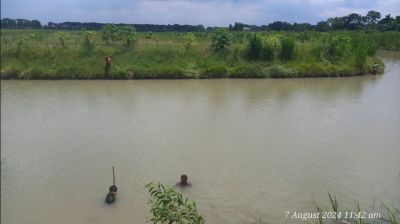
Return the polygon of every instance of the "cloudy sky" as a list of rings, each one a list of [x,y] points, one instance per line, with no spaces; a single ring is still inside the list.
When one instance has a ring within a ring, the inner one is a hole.
[[[75,21],[83,22],[140,23],[169,24],[202,24],[206,26],[225,26],[236,21],[251,24],[262,25],[278,20],[293,22],[306,22],[313,23],[335,16],[343,16],[353,12],[364,14],[370,10],[375,10],[381,12],[382,16],[387,14],[400,15],[400,0],[218,0],[103,0],[1,0],[1,18],[17,18],[38,19],[43,23],[52,22]]]

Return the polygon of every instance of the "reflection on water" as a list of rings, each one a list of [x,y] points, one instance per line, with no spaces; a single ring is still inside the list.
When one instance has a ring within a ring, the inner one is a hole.
[[[400,62],[398,53],[385,52],[380,54],[386,61],[385,75],[342,78],[243,80],[152,80],[130,81],[2,81],[1,88],[2,214],[1,221],[5,223],[142,223],[148,215],[147,196],[143,185],[153,180],[172,185],[179,181],[181,173],[188,174],[192,187],[184,190],[184,194],[196,200],[208,223],[248,223],[260,216],[272,222],[292,223],[284,219],[285,211],[315,211],[315,205],[328,203],[327,192],[335,192],[342,207],[353,206],[353,199],[358,199],[364,208],[370,208],[374,201],[382,200],[400,207],[400,181],[397,177],[400,170],[399,136],[400,132]],[[105,194],[112,180],[110,167],[116,165],[117,183],[119,190],[117,202],[110,207],[103,203]]]

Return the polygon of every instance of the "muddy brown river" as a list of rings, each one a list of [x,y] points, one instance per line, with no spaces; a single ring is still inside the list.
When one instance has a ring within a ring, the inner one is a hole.
[[[335,193],[339,202],[339,208],[354,208],[354,200],[359,200],[362,210],[378,210],[382,201],[400,209],[400,52],[380,52],[386,66],[384,75],[343,78],[237,80],[230,79],[214,80],[148,80],[116,81],[103,80],[93,81],[1,81],[1,224],[75,224],[144,223],[149,215],[148,197],[144,185],[151,181],[158,181],[171,186],[178,182],[181,174],[186,173],[193,187],[177,190],[197,202],[199,211],[205,218],[207,223],[251,223],[260,217],[270,223],[307,223],[303,221],[284,218],[286,211],[315,212],[316,206],[329,207],[328,192]],[[116,168],[116,179],[119,189],[116,203],[110,206],[104,203],[105,194],[112,183],[111,168],[114,164]]]

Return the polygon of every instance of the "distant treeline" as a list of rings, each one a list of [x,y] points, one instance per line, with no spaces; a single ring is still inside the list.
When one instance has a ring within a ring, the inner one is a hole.
[[[376,11],[370,11],[364,16],[356,13],[352,13],[346,16],[329,18],[325,21],[321,21],[314,25],[307,23],[290,23],[282,21],[277,21],[270,23],[267,25],[251,25],[238,22],[229,25],[229,29],[235,31],[251,30],[278,31],[320,31],[322,32],[336,30],[366,30],[389,31],[400,31],[400,16],[393,17],[389,14],[382,18],[381,17],[381,13]],[[92,22],[88,23],[76,22],[66,22],[58,23],[50,22],[46,25],[42,25],[39,20],[15,19],[5,18],[1,20],[1,28],[19,29],[23,29],[27,28],[31,29],[80,30],[101,30],[107,23],[98,23]],[[141,32],[151,31],[154,32],[196,32],[200,31],[213,30],[222,27],[208,27],[206,28],[202,25],[183,25],[175,24],[171,25],[143,24],[121,24],[113,24],[119,26],[124,26],[131,25],[135,27],[136,31]]]

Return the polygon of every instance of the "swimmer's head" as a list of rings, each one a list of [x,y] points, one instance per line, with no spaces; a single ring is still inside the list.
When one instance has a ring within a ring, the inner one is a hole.
[[[113,186],[110,186],[109,191],[112,192],[117,192],[117,187],[115,185],[111,185]]]
[[[180,184],[185,185],[187,184],[187,179],[188,179],[187,175],[183,174],[182,176],[181,174],[181,180]]]

